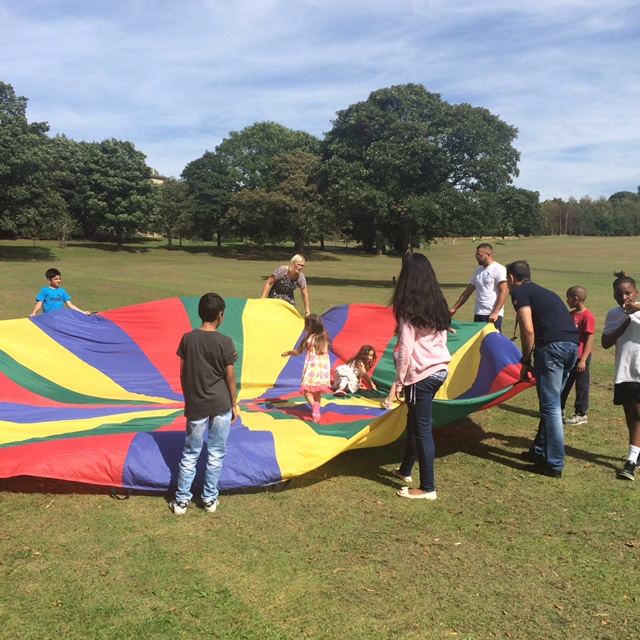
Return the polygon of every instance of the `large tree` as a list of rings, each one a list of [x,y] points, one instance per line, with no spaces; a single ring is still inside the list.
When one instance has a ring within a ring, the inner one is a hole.
[[[51,173],[56,163],[47,134],[49,126],[43,122],[29,123],[26,116],[27,98],[16,95],[11,85],[0,82],[0,229],[15,233],[23,231],[30,237],[38,237],[43,230],[44,223],[40,210],[52,197],[52,186]]]
[[[345,231],[369,250],[389,244],[402,253],[410,246],[449,233],[454,215],[483,215],[478,206],[489,193],[496,193],[507,187],[518,174],[519,153],[512,145],[518,131],[486,110],[466,104],[451,105],[418,84],[406,84],[373,92],[366,101],[355,104],[338,113],[324,143],[322,169],[320,173],[321,190],[329,204],[345,222]]]
[[[135,149],[133,143],[114,139],[107,139],[99,143],[79,143],[78,152],[85,161],[80,165],[74,165],[73,171],[77,172],[74,179],[77,198],[74,205],[83,217],[80,221],[87,234],[101,228],[113,234],[119,247],[137,231],[148,231],[154,227],[157,201],[154,195],[150,169],[145,162],[145,155]]]
[[[181,238],[192,235],[193,202],[188,192],[185,182],[171,178],[167,178],[162,185],[155,186],[158,204],[157,209],[157,228],[166,235],[169,248],[173,247],[173,238],[177,237]]]
[[[303,151],[296,151],[275,157],[272,164],[271,187],[258,187],[254,189],[243,189],[233,196],[228,218],[236,231],[243,236],[250,238],[262,247],[268,242],[294,241],[296,252],[301,253],[304,249],[306,243],[322,238],[327,231],[328,213],[321,203],[312,174],[319,161],[318,155]]]
[[[193,204],[191,215],[190,236],[208,240],[216,233],[217,243],[221,247],[223,233],[226,231],[225,220],[231,197],[234,191],[234,182],[230,174],[230,168],[217,153],[207,151],[202,157],[193,161],[186,166],[182,173],[182,177]]]
[[[312,167],[319,155],[321,143],[319,139],[305,132],[292,130],[273,122],[258,122],[240,131],[232,132],[216,147],[215,152],[207,152],[200,158],[187,165],[182,176],[196,202],[195,225],[201,232],[201,237],[208,238],[216,231],[219,243],[222,233],[228,231],[261,244],[268,242],[292,239],[298,242],[308,241],[313,233],[307,220],[300,217],[297,224],[289,225],[294,207],[308,215],[310,211],[306,207],[312,197],[308,196],[304,205],[300,200],[294,205],[295,193],[301,197],[302,190],[295,191],[291,182],[307,182]],[[287,157],[290,168],[284,169]]]

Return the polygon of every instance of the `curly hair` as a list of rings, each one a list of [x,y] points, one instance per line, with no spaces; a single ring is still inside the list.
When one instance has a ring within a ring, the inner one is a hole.
[[[359,363],[367,370],[371,369],[374,365],[377,360],[377,354],[373,346],[369,345],[363,345],[355,355],[346,362],[346,364],[351,365]],[[370,362],[368,362],[368,356],[372,351],[373,355]]]

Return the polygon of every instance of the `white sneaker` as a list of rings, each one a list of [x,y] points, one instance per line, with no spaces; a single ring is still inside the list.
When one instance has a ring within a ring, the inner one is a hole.
[[[209,513],[211,513],[215,512],[219,503],[219,499],[214,499],[210,501],[208,501],[203,503],[204,510]]]
[[[173,513],[177,515],[182,515],[186,513],[188,506],[188,502],[173,500],[169,506]]]
[[[574,414],[572,417],[564,419],[563,422],[566,425],[574,426],[588,423],[587,415],[585,413],[584,415],[578,414]]]

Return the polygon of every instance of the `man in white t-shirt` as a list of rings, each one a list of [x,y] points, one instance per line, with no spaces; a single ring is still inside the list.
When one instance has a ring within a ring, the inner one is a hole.
[[[508,293],[506,270],[504,266],[494,261],[492,246],[488,243],[482,243],[477,246],[475,258],[480,266],[476,269],[469,284],[450,311],[452,315],[467,301],[474,291],[476,292],[476,299],[474,317],[474,322],[493,322],[497,329],[501,332],[504,310],[504,306]]]

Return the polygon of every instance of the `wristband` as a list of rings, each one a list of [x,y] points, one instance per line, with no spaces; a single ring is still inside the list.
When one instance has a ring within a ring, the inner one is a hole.
[[[520,362],[521,364],[526,365],[530,365],[531,363],[531,358],[525,359],[523,358],[525,357],[521,357]]]

